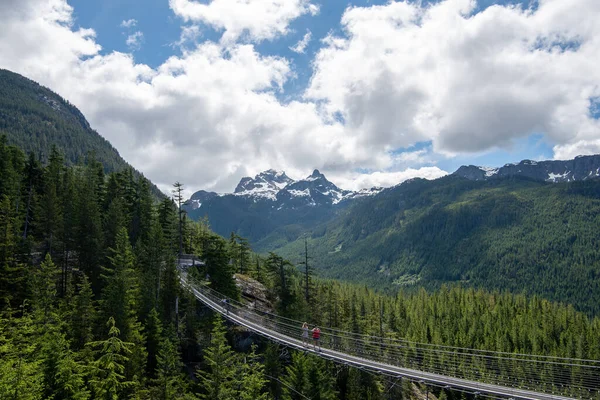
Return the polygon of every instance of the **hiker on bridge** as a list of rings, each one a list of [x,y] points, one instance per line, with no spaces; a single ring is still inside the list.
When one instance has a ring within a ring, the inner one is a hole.
[[[309,343],[309,330],[307,322],[304,322],[302,326],[302,332],[301,336],[303,344],[306,347],[308,347]]]
[[[230,308],[230,304],[227,298],[223,298],[221,301],[223,308],[226,312],[227,315],[229,315]]]
[[[314,349],[316,350],[317,345],[319,347],[319,351],[321,350],[320,341],[320,333],[321,333],[320,329],[316,326],[312,329],[312,335],[314,343]]]

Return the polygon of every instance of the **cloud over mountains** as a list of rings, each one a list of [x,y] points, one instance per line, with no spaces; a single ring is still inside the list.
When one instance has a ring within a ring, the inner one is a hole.
[[[509,146],[513,140],[541,132],[553,146],[557,159],[600,151],[600,126],[590,109],[600,96],[600,23],[600,2],[593,0],[540,0],[535,8],[497,4],[475,13],[476,2],[468,0],[445,0],[432,4],[403,2],[348,8],[341,19],[341,32],[321,39],[321,46],[312,62],[312,77],[302,96],[285,100],[284,86],[297,74],[291,60],[281,55],[261,54],[258,43],[277,40],[290,32],[290,25],[296,18],[318,14],[319,4],[303,0],[215,0],[205,3],[188,0],[170,0],[170,7],[185,29],[194,29],[194,44],[154,68],[136,61],[133,55],[102,49],[94,30],[75,27],[73,8],[64,0],[7,0],[0,3],[0,67],[14,70],[50,87],[78,106],[100,133],[112,142],[126,159],[164,189],[174,180],[217,191],[230,191],[241,177],[270,168],[285,169],[292,176],[302,176],[317,167],[341,187],[384,185],[406,177],[444,175],[434,162],[443,158]],[[220,31],[220,41],[198,40],[198,29],[183,24],[201,24]],[[396,152],[422,142],[431,143],[432,151],[424,156],[421,150]]]

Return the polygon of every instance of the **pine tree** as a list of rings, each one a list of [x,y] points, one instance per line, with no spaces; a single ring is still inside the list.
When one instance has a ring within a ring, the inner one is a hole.
[[[184,249],[183,246],[183,216],[185,212],[182,208],[183,202],[183,184],[179,182],[174,182],[173,186],[174,189],[172,191],[174,195],[174,200],[177,206],[178,212],[178,253],[179,255],[183,254]]]
[[[241,378],[240,391],[239,395],[241,400],[268,400],[268,393],[265,392],[267,380],[265,377],[264,367],[258,360],[256,353],[256,346],[252,345],[251,353],[246,357],[245,361],[241,366]]]
[[[208,275],[209,273],[212,288],[221,293],[231,298],[237,299],[238,295],[238,290],[236,286],[233,277],[234,272],[230,263],[226,248],[226,241],[219,236],[213,235],[208,240],[202,256],[206,264]]]
[[[32,297],[32,305],[38,319],[41,323],[45,324],[54,310],[57,293],[57,280],[59,273],[57,268],[52,261],[50,254],[47,254],[44,260],[34,274],[30,282]]]
[[[163,275],[161,280],[160,297],[160,301],[162,312],[163,321],[168,324],[176,324],[176,302],[180,293],[179,272],[173,257],[169,257],[166,261]]]
[[[304,293],[304,297],[307,305],[310,307],[311,302],[312,282],[312,276],[313,270],[309,262],[311,258],[308,254],[308,244],[306,236],[304,242],[304,260],[298,264],[304,265],[304,275],[303,279]]]
[[[23,179],[24,179],[23,186],[24,189],[23,198],[25,206],[22,236],[23,240],[26,241],[30,232],[36,225],[36,209],[38,201],[38,192],[42,183],[42,169],[40,164],[33,153],[29,153],[29,157],[25,167]]]
[[[139,386],[143,379],[147,357],[145,346],[146,339],[143,334],[143,329],[137,318],[139,307],[139,278],[134,268],[134,257],[125,227],[120,229],[116,239],[116,248],[111,250],[112,255],[109,259],[111,263],[111,268],[106,268],[107,275],[105,275],[106,285],[102,295],[101,305],[102,317],[114,318],[115,324],[126,341],[132,344],[130,351],[129,360],[125,365],[125,377]]]
[[[31,400],[41,400],[43,396],[43,374],[41,370],[37,350],[39,342],[36,336],[37,331],[32,319],[23,306],[21,311],[23,315],[19,318],[15,317],[17,313],[9,309],[0,318],[0,399]]]
[[[88,276],[92,285],[93,291],[98,292],[101,286],[100,277],[101,273],[100,264],[104,258],[103,249],[103,238],[100,206],[103,200],[102,197],[103,190],[100,185],[99,178],[100,173],[97,169],[96,164],[86,166],[83,176],[79,177],[79,181],[76,190],[76,205],[74,209],[75,224],[74,229],[74,246],[77,251],[79,268]]]
[[[20,195],[21,179],[21,173],[24,167],[24,155],[22,151],[16,147],[7,145],[7,139],[5,135],[0,135],[0,198],[3,196],[7,196],[11,202],[15,203]]]
[[[173,254],[177,254],[178,250],[178,240],[177,242],[178,220],[176,215],[177,209],[172,199],[165,198],[158,206],[158,220],[162,230],[165,242]]]
[[[156,372],[157,379],[155,379],[156,389],[156,399],[164,400],[179,399],[190,399],[194,398],[188,391],[186,379],[182,372],[183,363],[181,362],[179,354],[175,345],[170,339],[165,339],[161,341],[157,357]]]
[[[153,308],[146,319],[145,328],[147,339],[146,346],[148,353],[147,370],[148,374],[151,378],[155,378],[155,371],[157,367],[157,359],[161,343],[163,339],[163,329],[161,319],[160,321],[158,312]]]
[[[128,236],[125,228],[121,228],[117,235],[115,248],[110,250],[112,254],[109,258],[111,264],[111,268],[105,268],[105,287],[102,293],[101,308],[101,313],[102,319],[114,318],[115,324],[126,340],[129,340],[131,331],[137,320],[136,315],[138,305],[139,287],[137,278],[134,269],[134,258]]]
[[[309,397],[307,391],[309,390],[308,379],[308,363],[307,356],[298,352],[294,352],[292,355],[292,361],[290,365],[286,367],[286,374],[283,380],[284,383],[283,390],[285,400],[303,400],[307,397]]]
[[[122,392],[133,387],[135,382],[125,380],[124,372],[125,370],[125,364],[129,359],[127,355],[131,353],[132,343],[125,342],[119,339],[120,332],[115,324],[115,320],[111,317],[106,324],[109,328],[108,339],[101,341],[91,342],[86,345],[98,349],[96,352],[98,358],[92,365],[92,377],[90,381],[95,399],[112,400],[118,400]]]
[[[335,380],[328,371],[333,369],[331,364],[328,364],[324,359],[312,356],[309,358],[307,376],[307,392],[312,399],[317,400],[334,400],[337,398],[337,394],[334,388],[335,386]]]
[[[264,353],[264,359],[265,377],[270,380],[267,386],[270,396],[275,399],[281,399],[283,394],[282,386],[277,377],[282,376],[284,371],[282,365],[280,358],[280,348],[278,344],[274,343],[269,343]]]
[[[63,220],[61,203],[59,194],[62,190],[64,164],[64,160],[54,145],[49,156],[49,163],[44,172],[44,185],[41,203],[42,204],[41,213],[41,222],[44,239],[45,252],[49,253],[54,257],[61,248],[59,240],[62,227]]]
[[[41,361],[41,368],[44,374],[44,398],[83,400],[88,399],[90,395],[85,386],[83,365],[76,361],[74,353],[70,349],[67,341],[64,336],[59,330],[57,326],[47,326],[44,333],[41,337],[40,355]]]
[[[162,279],[164,279],[164,269],[170,252],[164,239],[162,230],[158,222],[154,220],[147,240],[142,240],[136,247],[136,254],[137,268],[141,273],[141,315],[146,318],[153,309],[160,310],[159,299],[160,301]]]
[[[68,168],[63,175],[62,189],[59,194],[62,213],[62,218],[61,229],[59,232],[60,240],[62,247],[60,289],[60,294],[64,296],[69,285],[69,281],[71,266],[71,253],[75,246],[76,241],[75,238],[76,216],[75,203],[74,199],[78,199],[75,193],[75,178],[72,168]]]
[[[274,253],[270,252],[267,260],[267,264],[276,295],[279,300],[277,307],[282,315],[289,316],[296,299],[291,280],[292,271],[289,267],[293,264]]]
[[[13,304],[21,304],[25,297],[24,279],[25,277],[23,265],[15,259],[15,253],[17,250],[17,243],[15,235],[15,220],[12,205],[7,195],[3,195],[0,199],[0,299],[2,302],[0,305],[2,307],[9,301]]]
[[[92,289],[87,277],[84,274],[82,280],[79,286],[79,291],[74,297],[72,310],[69,314],[71,336],[74,350],[83,349],[86,343],[92,341],[93,337],[93,323],[96,319],[96,309],[94,305]]]
[[[225,336],[225,327],[221,317],[217,316],[215,320],[213,329],[211,333],[211,338],[210,345],[204,350],[204,360],[205,368],[196,372],[199,381],[201,390],[200,399],[208,399],[233,400],[237,398],[236,394],[236,372],[237,356],[230,347],[227,342]]]
[[[242,274],[250,275],[252,271],[251,270],[250,256],[251,250],[248,240],[246,238],[238,237],[238,257],[239,273]]]

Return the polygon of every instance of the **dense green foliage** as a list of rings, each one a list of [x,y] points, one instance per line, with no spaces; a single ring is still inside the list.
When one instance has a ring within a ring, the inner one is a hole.
[[[600,180],[558,184],[543,183],[521,178],[476,182],[453,176],[433,181],[415,180],[385,191],[377,196],[360,202],[335,219],[310,230],[309,246],[313,249],[316,269],[321,276],[370,284],[374,287],[389,289],[396,287],[437,289],[444,283],[459,283],[464,286],[539,295],[551,300],[573,304],[576,308],[595,315],[600,311],[600,236],[596,233],[600,222]],[[303,260],[304,237],[282,243],[282,235],[274,235],[256,245],[261,249],[276,250],[280,255],[295,261]]]
[[[50,157],[52,147],[55,146],[69,164],[77,164],[83,162],[90,154],[94,154],[104,167],[106,172],[122,171],[130,167],[109,142],[92,129],[82,113],[73,105],[52,91],[20,75],[0,68],[0,135],[7,135],[8,142],[45,161]],[[153,193],[160,197],[165,196],[152,184]],[[135,176],[141,176],[140,172],[134,171]]]

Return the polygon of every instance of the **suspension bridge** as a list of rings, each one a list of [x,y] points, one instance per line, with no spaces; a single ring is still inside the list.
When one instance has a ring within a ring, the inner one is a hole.
[[[183,270],[180,278],[183,287],[191,291],[198,300],[228,320],[268,339],[288,347],[311,353],[323,358],[371,372],[397,378],[403,378],[429,385],[466,392],[479,397],[503,399],[559,400],[566,399],[600,399],[600,360],[592,360],[497,352],[413,342],[385,337],[368,336],[325,327],[321,327],[321,348],[316,348],[311,344],[307,346],[301,341],[301,322],[249,307],[245,304],[229,299],[202,283],[194,283]]]

